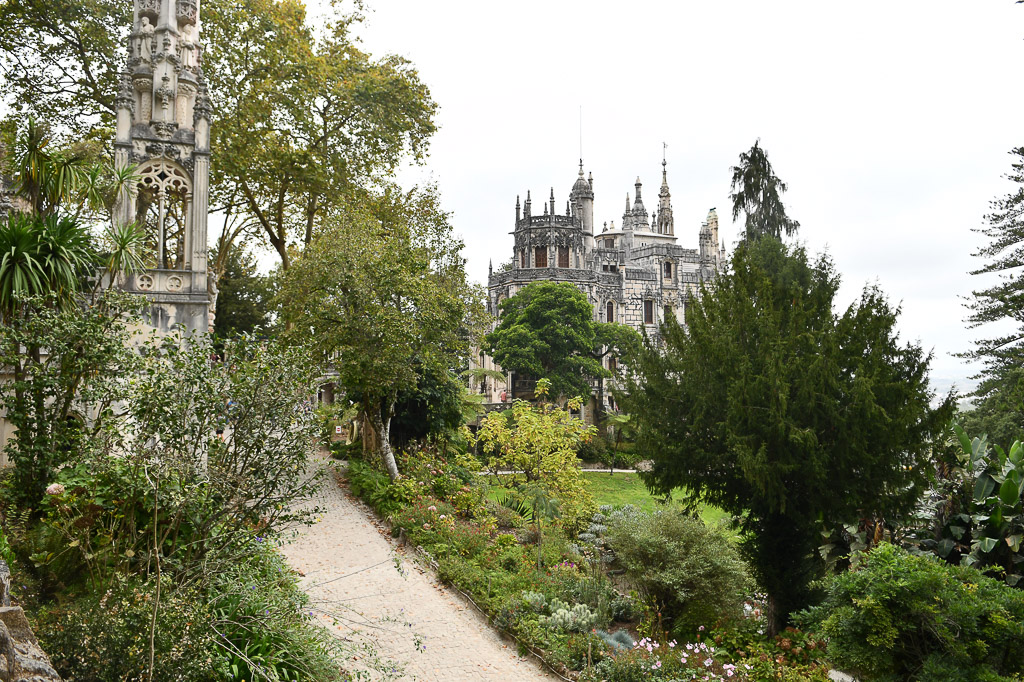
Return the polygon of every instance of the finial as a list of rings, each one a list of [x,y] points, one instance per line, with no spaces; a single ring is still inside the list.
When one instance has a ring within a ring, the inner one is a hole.
[[[530,189],[529,191],[528,189],[526,201],[527,204],[531,203]]]
[[[554,200],[554,196],[553,187],[551,187],[550,196],[550,200],[552,201]]]
[[[584,177],[583,165],[583,161],[580,157],[579,164],[579,177],[582,178]]]
[[[548,209],[548,205],[546,202],[544,205],[544,215],[548,215],[549,213]]]
[[[567,199],[566,206],[566,213],[565,215],[567,216],[571,215],[570,207],[570,203]]]
[[[517,195],[516,205],[518,209],[519,206],[520,208],[520,195]]]

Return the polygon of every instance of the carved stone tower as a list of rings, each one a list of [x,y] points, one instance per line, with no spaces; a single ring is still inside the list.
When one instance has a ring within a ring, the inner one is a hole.
[[[134,164],[139,181],[134,190],[121,198],[116,218],[123,223],[137,222],[145,232],[147,270],[128,278],[123,288],[146,295],[151,302],[148,324],[162,332],[178,326],[190,331],[204,332],[211,328],[216,291],[207,274],[207,233],[211,107],[201,69],[200,25],[198,0],[134,0],[133,26],[128,45],[128,60],[116,101],[115,165],[120,169]]]

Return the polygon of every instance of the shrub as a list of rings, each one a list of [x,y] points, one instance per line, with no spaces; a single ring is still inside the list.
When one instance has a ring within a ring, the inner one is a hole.
[[[836,576],[828,582],[824,603],[801,614],[799,621],[817,629],[829,639],[827,652],[834,665],[860,677],[875,680],[1000,680],[1000,676],[1024,673],[1024,593],[985,576],[973,568],[946,565],[933,557],[915,556],[885,543],[864,556],[859,569]]]
[[[374,468],[370,465],[359,461],[352,460],[349,464],[347,478],[351,491],[366,502],[381,516],[389,516],[401,510],[407,500],[402,488],[393,485],[387,474]]]
[[[39,609],[35,623],[35,631],[43,648],[50,656],[57,671],[67,680],[92,680],[96,682],[135,682],[149,679],[149,633],[155,582],[116,574],[107,589],[97,592],[87,592],[65,604]],[[171,592],[169,579],[164,585],[155,640],[155,680],[175,681],[185,679],[198,681],[224,679],[207,611],[200,596],[195,593],[178,590]]]
[[[609,516],[607,543],[626,572],[626,576],[642,597],[661,610],[662,615],[681,633],[692,631],[702,624],[712,622],[723,616],[739,614],[745,593],[750,584],[746,568],[733,544],[719,531],[709,528],[701,521],[675,510],[663,510],[650,514],[631,510]]]
[[[251,559],[217,576],[213,589],[215,596],[211,605],[217,639],[233,680],[336,680],[341,675],[335,660],[343,655],[336,641],[314,621],[308,597],[298,586],[296,576],[280,555],[264,541],[252,549]]]

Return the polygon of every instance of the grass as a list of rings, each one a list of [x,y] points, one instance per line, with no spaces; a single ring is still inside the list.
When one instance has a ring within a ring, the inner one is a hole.
[[[596,471],[586,471],[582,474],[591,494],[598,505],[621,506],[627,504],[632,504],[647,512],[652,512],[663,499],[652,495],[636,473],[616,473],[610,475],[606,472]],[[716,507],[702,506],[699,514],[706,524],[715,525],[730,518],[730,514]]]
[[[652,512],[661,502],[661,498],[652,495],[636,473],[616,473],[609,475],[607,471],[593,470],[584,470],[583,476],[589,491],[598,505],[622,506],[630,503],[647,512]],[[729,519],[731,515],[719,508],[703,505],[700,510],[700,516],[705,523],[710,526]],[[495,499],[502,489],[496,486],[489,493],[490,499]]]

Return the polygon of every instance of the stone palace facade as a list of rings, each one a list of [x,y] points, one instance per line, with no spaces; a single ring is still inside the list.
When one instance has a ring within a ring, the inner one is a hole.
[[[584,176],[582,160],[562,215],[557,213],[554,189],[539,211],[534,207],[529,191],[523,204],[517,197],[512,261],[488,277],[488,311],[497,316],[501,302],[534,281],[570,282],[579,288],[592,304],[595,321],[623,323],[655,339],[667,314],[685,322],[688,302],[698,294],[700,283],[714,279],[725,261],[724,247],[719,240],[717,212],[712,208],[699,231],[697,249],[677,244],[666,163],[662,160],[662,180],[655,209],[648,213],[643,201],[641,180],[637,178],[632,202],[627,192],[625,210],[618,227],[610,220],[597,230],[594,219],[594,178]],[[507,372],[505,382],[482,379],[472,380],[470,391],[484,394],[486,403],[499,403],[526,392],[531,382]],[[482,351],[472,358],[471,368],[501,369]],[[609,408],[608,391],[601,391]]]

